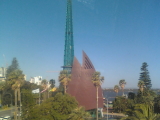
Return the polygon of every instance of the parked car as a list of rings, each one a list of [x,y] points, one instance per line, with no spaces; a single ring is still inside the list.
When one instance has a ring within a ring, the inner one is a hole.
[[[0,117],[0,120],[3,120],[4,117]]]
[[[4,120],[11,120],[11,117],[9,116],[7,116],[2,119]]]

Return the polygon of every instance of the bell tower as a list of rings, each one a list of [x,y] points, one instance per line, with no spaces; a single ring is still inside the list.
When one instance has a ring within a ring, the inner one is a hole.
[[[64,61],[63,70],[67,70],[71,71],[72,66],[73,62],[74,54],[74,50],[73,35],[73,31],[72,16],[72,0],[67,0],[67,8],[66,17],[66,21],[65,36],[65,41],[64,56]]]

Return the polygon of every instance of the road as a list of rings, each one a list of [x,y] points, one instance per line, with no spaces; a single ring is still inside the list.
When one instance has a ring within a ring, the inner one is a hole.
[[[11,109],[1,110],[0,111],[0,117],[10,116],[14,116],[13,115],[14,108]]]

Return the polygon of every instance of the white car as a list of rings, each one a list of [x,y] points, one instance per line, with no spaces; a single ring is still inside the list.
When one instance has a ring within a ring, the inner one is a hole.
[[[4,120],[11,120],[11,117],[9,116],[7,116],[2,119]]]
[[[3,120],[4,117],[0,117],[0,120]]]

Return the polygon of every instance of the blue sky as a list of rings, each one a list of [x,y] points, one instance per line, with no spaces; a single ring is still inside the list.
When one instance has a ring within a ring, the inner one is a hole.
[[[160,82],[160,28],[160,0],[73,0],[73,23],[75,55],[81,63],[82,61],[82,49],[86,52],[97,70],[106,78],[102,86],[104,88],[113,88],[117,83],[118,85],[120,79],[125,79],[127,83],[126,88],[136,88],[138,82],[140,70],[143,62],[147,62],[151,80],[152,80],[153,88],[159,88]],[[14,56],[18,59],[20,67],[27,76],[27,80],[35,76],[41,76],[49,80],[52,78],[56,80],[56,84],[58,85],[58,72],[46,72],[49,71],[58,71],[62,70],[63,63],[65,31],[66,4],[66,0],[1,0],[0,3],[0,67],[5,66],[6,62],[9,66]]]

